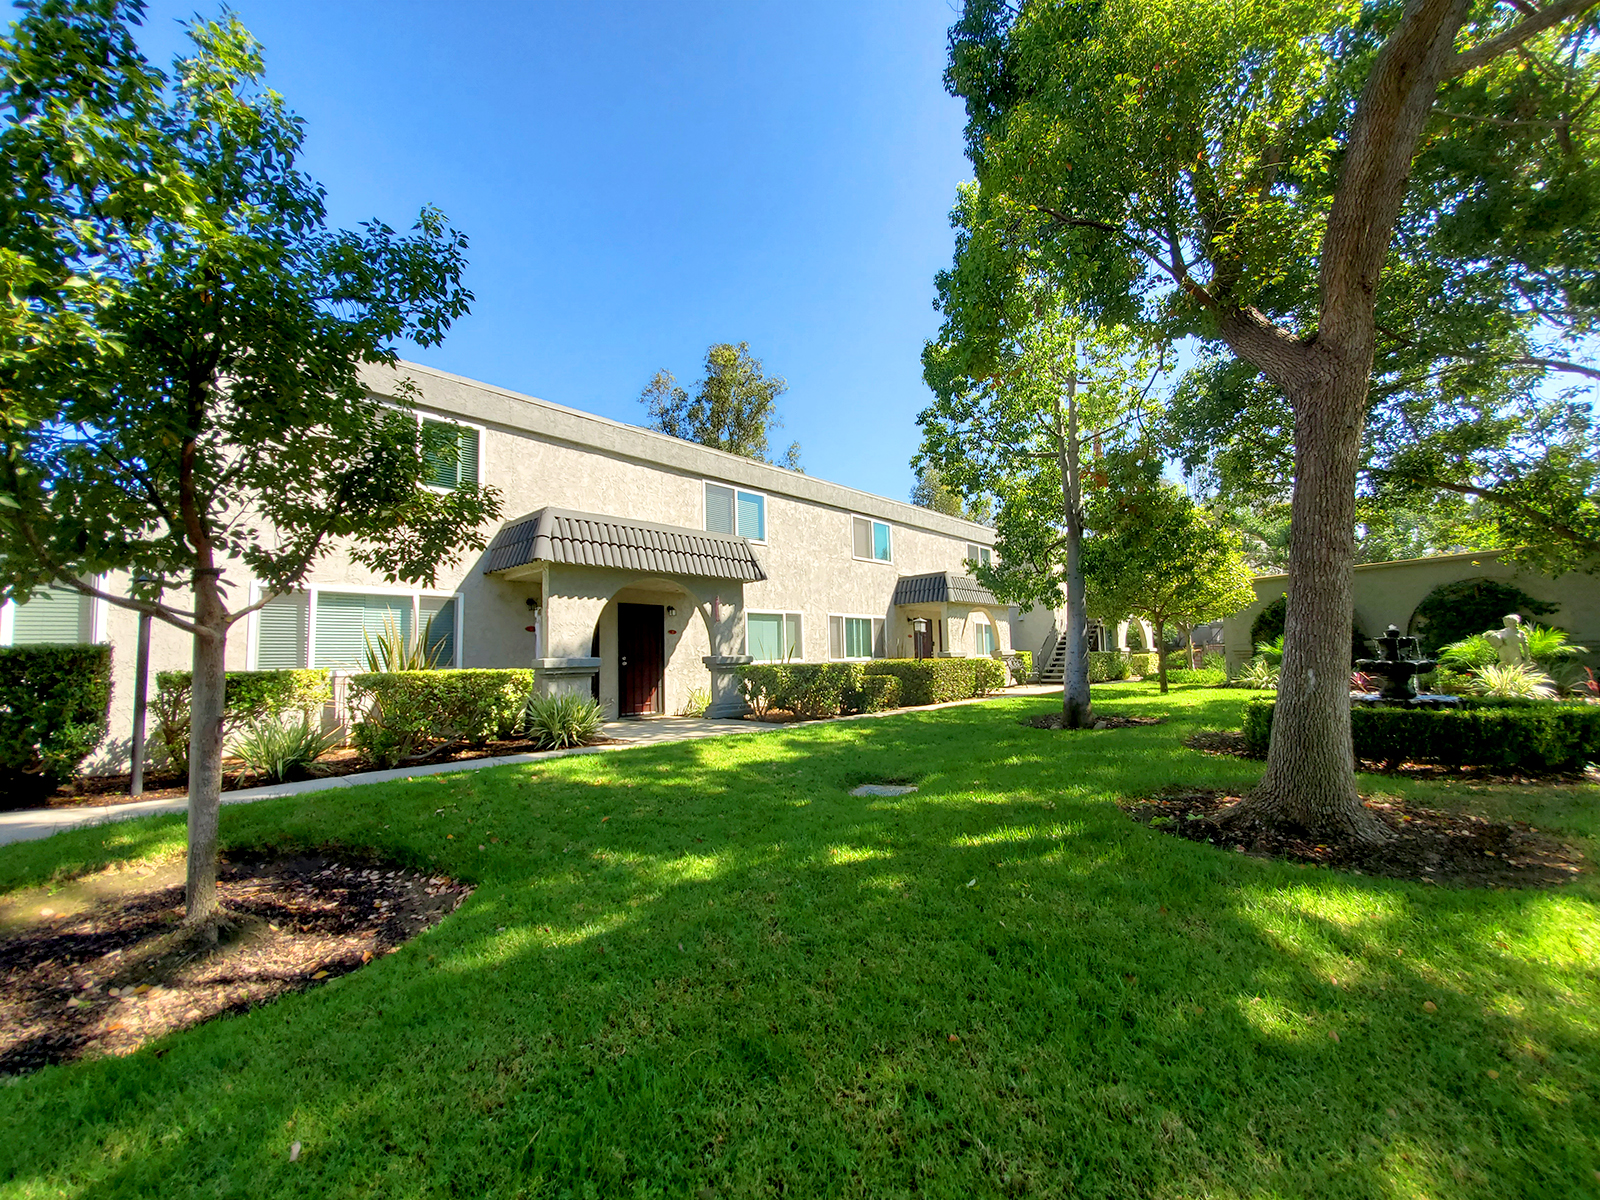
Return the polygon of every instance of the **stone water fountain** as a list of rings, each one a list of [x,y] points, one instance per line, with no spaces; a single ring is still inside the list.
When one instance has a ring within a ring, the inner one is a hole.
[[[1351,692],[1351,702],[1377,706],[1399,706],[1415,708],[1439,708],[1459,705],[1460,697],[1435,694],[1420,694],[1415,685],[1415,678],[1437,669],[1438,661],[1420,658],[1420,646],[1417,638],[1401,634],[1397,626],[1390,625],[1384,636],[1374,639],[1382,656],[1378,659],[1359,659],[1354,666],[1363,674],[1377,677],[1384,681],[1380,691],[1369,693]]]

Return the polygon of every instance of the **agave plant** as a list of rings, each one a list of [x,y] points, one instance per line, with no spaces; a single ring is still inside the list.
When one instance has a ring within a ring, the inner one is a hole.
[[[1504,699],[1555,699],[1556,689],[1550,676],[1537,668],[1523,664],[1504,664],[1496,663],[1482,667],[1477,671],[1473,684],[1474,692],[1481,696]]]
[[[1458,671],[1473,671],[1485,666],[1498,662],[1498,653],[1494,645],[1485,634],[1479,633],[1444,646],[1439,653],[1439,661]]]
[[[590,744],[597,739],[604,717],[603,709],[596,700],[568,693],[545,697],[530,695],[525,705],[521,725],[527,737],[543,749],[559,749]]]
[[[433,618],[429,616],[415,640],[408,640],[393,617],[386,617],[383,632],[375,638],[364,630],[367,663],[370,673],[390,673],[436,669],[443,650],[442,643],[433,641],[431,634]]]
[[[272,783],[283,782],[296,774],[302,773],[324,754],[345,740],[345,730],[341,727],[325,734],[312,726],[308,717],[302,715],[298,723],[284,723],[268,720],[253,723],[235,738],[230,748],[232,753],[243,761],[249,771]]]
[[[1262,655],[1252,659],[1233,680],[1235,686],[1264,690],[1274,690],[1278,687],[1280,671],[1279,666],[1267,660],[1266,656]]]

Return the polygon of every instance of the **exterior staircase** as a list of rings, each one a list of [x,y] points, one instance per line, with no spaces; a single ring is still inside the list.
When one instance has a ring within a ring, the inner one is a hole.
[[[1067,639],[1061,635],[1060,630],[1053,630],[1040,650],[1038,677],[1039,683],[1062,683],[1064,679],[1064,667],[1067,648]]]

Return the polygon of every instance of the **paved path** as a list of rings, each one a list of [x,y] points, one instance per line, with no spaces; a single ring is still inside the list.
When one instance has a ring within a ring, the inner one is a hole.
[[[681,717],[663,717],[609,722],[601,728],[605,736],[616,740],[608,745],[448,762],[237,790],[221,794],[222,804],[236,804],[274,797],[393,781],[405,778],[529,763],[565,756],[619,751],[641,746],[783,729],[786,724]],[[84,826],[153,815],[186,813],[186,796],[109,805],[50,808],[0,812],[0,845],[43,838],[55,833]],[[996,694],[996,698],[1060,694],[1060,685],[1020,685]],[[920,711],[983,702],[979,697],[915,709],[863,714],[848,719],[869,719],[911,711]]]

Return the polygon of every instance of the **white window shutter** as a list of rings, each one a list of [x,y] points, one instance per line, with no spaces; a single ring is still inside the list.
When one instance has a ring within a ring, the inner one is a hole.
[[[731,534],[735,533],[734,518],[734,489],[708,483],[705,487],[705,527],[708,532]]]

